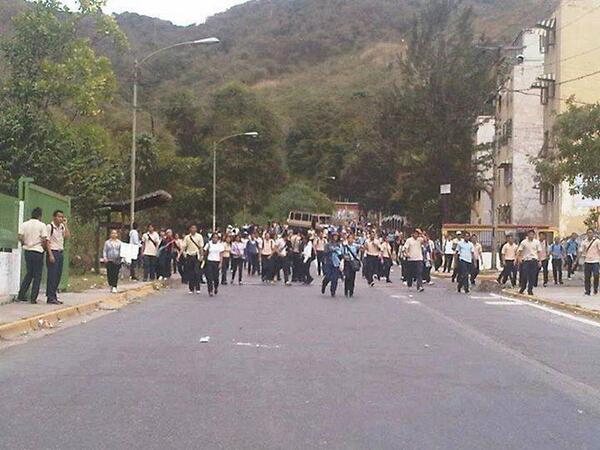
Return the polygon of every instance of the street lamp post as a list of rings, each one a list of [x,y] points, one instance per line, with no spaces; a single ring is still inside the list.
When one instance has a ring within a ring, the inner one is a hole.
[[[196,45],[207,45],[216,44],[220,42],[219,38],[212,37],[203,39],[178,43],[162,48],[151,53],[145,57],[140,62],[136,57],[134,64],[133,99],[132,130],[131,166],[131,175],[130,220],[130,224],[132,228],[135,220],[136,177],[137,140],[137,121],[138,97],[139,69],[147,60],[158,54],[171,49],[183,46]]]
[[[213,145],[213,180],[212,199],[213,203],[212,220],[212,231],[216,233],[216,218],[217,200],[216,196],[217,186],[217,154],[218,146],[223,143],[227,141],[235,138],[244,136],[257,138],[260,134],[257,132],[246,132],[242,133],[239,133],[225,137],[217,141]]]

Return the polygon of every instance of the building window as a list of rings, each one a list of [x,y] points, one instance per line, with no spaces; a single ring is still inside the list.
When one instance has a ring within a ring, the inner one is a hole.
[[[555,187],[552,185],[547,185],[540,188],[540,203],[543,205],[550,204],[554,203],[555,199]]]
[[[504,167],[504,185],[507,187],[513,184],[513,175],[512,164],[509,164]]]

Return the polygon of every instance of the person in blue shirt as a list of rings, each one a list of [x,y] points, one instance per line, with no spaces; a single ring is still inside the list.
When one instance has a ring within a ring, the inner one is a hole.
[[[562,285],[563,283],[562,279],[563,275],[563,263],[566,257],[566,250],[564,245],[560,242],[560,238],[558,236],[554,238],[554,242],[549,246],[549,253],[552,261],[553,279],[555,285],[559,284]]]
[[[566,243],[565,248],[566,254],[567,272],[567,276],[569,281],[574,274],[577,268],[577,264],[579,251],[578,235],[574,232]]]
[[[343,250],[340,240],[339,234],[336,232],[332,232],[329,242],[325,245],[324,256],[324,277],[321,290],[322,294],[324,294],[328,285],[331,284],[330,288],[331,296],[335,298],[338,282],[338,281],[342,276],[340,269]]]
[[[470,292],[469,279],[472,269],[474,254],[474,246],[470,239],[470,234],[466,231],[462,236],[461,240],[457,243],[456,250],[458,261],[458,277],[457,275],[458,285],[457,290],[460,293],[464,287],[465,294]]]

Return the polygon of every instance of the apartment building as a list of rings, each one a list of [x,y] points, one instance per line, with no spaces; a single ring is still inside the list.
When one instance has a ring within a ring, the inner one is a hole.
[[[482,155],[488,152],[493,144],[495,135],[495,118],[492,116],[478,116],[476,125],[475,143],[481,150],[475,157],[483,157]],[[491,213],[492,204],[491,197],[491,189],[482,189],[477,192],[475,200],[472,206],[471,215],[471,224],[480,225],[490,225],[492,220]],[[481,169],[481,175],[482,180],[491,180],[493,176],[492,167],[486,167]]]
[[[543,108],[544,139],[539,156],[543,158],[555,150],[553,131],[557,116],[566,111],[569,97],[580,103],[594,103],[600,101],[600,73],[594,74],[600,70],[600,0],[562,0],[550,18],[538,22],[537,27],[541,32],[539,48],[544,55],[544,64],[536,81],[531,84],[531,92],[539,91],[539,101]],[[583,221],[588,215],[591,208],[600,207],[600,202],[584,198],[578,195],[571,195],[567,183],[555,186],[549,185],[540,186],[540,201],[542,208],[544,221],[558,228],[562,235],[574,232],[583,232],[585,228]]]
[[[478,126],[478,144],[484,135],[491,142],[496,139],[495,163],[497,167],[494,188],[497,220],[497,224],[536,225],[545,224],[539,191],[536,182],[536,171],[531,159],[536,157],[543,143],[544,136],[543,117],[543,106],[535,92],[531,92],[531,85],[536,82],[544,63],[544,57],[539,46],[541,32],[537,29],[527,29],[519,33],[503,60],[503,64],[508,64],[508,70],[502,84],[495,98],[495,117]],[[471,223],[476,224],[490,225],[492,221],[491,208],[492,201],[487,189],[478,193],[473,207]],[[492,169],[488,168],[484,178],[492,180]]]

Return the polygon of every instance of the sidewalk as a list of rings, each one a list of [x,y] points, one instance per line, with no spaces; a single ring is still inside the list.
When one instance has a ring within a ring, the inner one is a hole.
[[[60,300],[65,303],[61,305],[46,304],[43,294],[38,299],[38,304],[33,304],[21,302],[0,303],[0,338],[8,338],[31,331],[46,328],[52,328],[65,319],[72,316],[90,313],[99,309],[110,310],[118,309],[133,299],[146,296],[161,288],[161,282],[123,282],[119,287],[119,294],[111,294],[107,288],[97,289],[92,289],[79,293],[64,293],[60,295]]]

